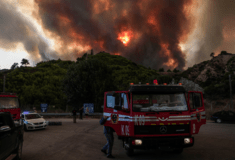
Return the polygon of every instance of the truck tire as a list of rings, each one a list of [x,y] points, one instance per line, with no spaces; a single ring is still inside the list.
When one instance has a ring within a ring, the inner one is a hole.
[[[19,140],[19,142],[18,146],[14,152],[16,154],[16,158],[15,156],[14,160],[21,160],[22,156],[22,151],[23,141],[21,140]]]
[[[129,147],[126,151],[126,154],[129,156],[133,156],[134,152],[134,149],[130,148]]]
[[[176,148],[173,152],[176,154],[181,154],[183,152],[183,148]]]

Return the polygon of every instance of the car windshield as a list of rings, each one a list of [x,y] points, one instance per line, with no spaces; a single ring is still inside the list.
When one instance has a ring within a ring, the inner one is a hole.
[[[41,116],[37,114],[29,114],[24,116],[26,117],[24,118],[29,119],[34,119],[41,118]]]
[[[133,111],[136,112],[144,112],[163,111],[187,111],[188,109],[184,93],[177,93],[175,94],[133,94]]]
[[[19,108],[18,98],[14,97],[0,97],[0,109],[4,109],[15,108]]]

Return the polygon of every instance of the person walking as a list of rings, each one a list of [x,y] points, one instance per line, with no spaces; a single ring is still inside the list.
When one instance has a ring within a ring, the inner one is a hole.
[[[75,106],[72,111],[73,117],[73,123],[76,123],[76,116],[77,110],[76,112]]]
[[[80,117],[81,121],[83,119],[82,116],[83,112],[83,108],[85,107],[83,107],[79,109]]]
[[[109,158],[115,158],[112,154],[112,149],[114,141],[113,133],[114,131],[111,127],[105,126],[104,127],[104,133],[107,140],[107,142],[103,148],[102,147],[101,152],[105,153],[108,159]],[[100,123],[102,125],[104,125],[108,118],[109,117],[105,116],[101,118]],[[107,150],[108,148],[108,153],[106,152]]]

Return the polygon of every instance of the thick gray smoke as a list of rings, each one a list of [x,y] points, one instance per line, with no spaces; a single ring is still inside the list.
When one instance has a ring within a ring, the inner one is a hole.
[[[170,68],[176,67],[181,70],[185,65],[185,55],[181,50],[179,46],[180,38],[189,32],[190,28],[186,13],[184,13],[184,7],[190,5],[191,1],[187,0],[105,0],[107,1],[95,0],[35,0],[39,7],[40,16],[43,22],[43,27],[62,37],[63,43],[66,46],[73,42],[85,46],[87,45],[94,49],[94,52],[105,51],[113,54],[118,53],[127,58],[140,64],[157,69],[161,67]],[[126,46],[117,38],[119,33],[130,30],[134,35]],[[174,60],[170,66],[169,61],[173,59]],[[138,34],[138,38],[134,37]]]
[[[197,25],[195,34],[192,35],[191,40],[192,43],[185,48],[187,48],[186,52],[191,56],[188,62],[189,66],[191,66],[196,63],[199,63],[206,60],[210,59],[210,53],[214,52],[218,54],[223,50],[233,53],[235,52],[235,43],[234,39],[235,33],[234,27],[235,23],[235,0],[208,0],[204,2],[204,7],[202,10],[200,16],[196,18],[199,20]],[[233,38],[229,41],[228,37],[231,34]]]
[[[19,12],[15,6],[10,4],[5,1],[0,1],[0,47],[9,50],[15,49],[16,48],[18,43],[22,43],[26,51],[29,53],[30,57],[36,61],[37,61],[41,60],[36,57],[41,57],[42,60],[49,60],[49,55],[53,58],[57,57],[55,52],[51,51],[48,46],[48,45],[40,35],[36,29],[36,27],[31,23]]]

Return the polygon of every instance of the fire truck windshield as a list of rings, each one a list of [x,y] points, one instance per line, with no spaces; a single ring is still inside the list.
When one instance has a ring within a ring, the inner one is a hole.
[[[184,93],[175,93],[173,94],[133,94],[133,111],[136,112],[149,112],[158,111],[156,112],[163,111],[187,111],[188,109]]]
[[[15,108],[19,108],[19,106],[18,99],[14,97],[0,97],[0,109],[8,109]]]

